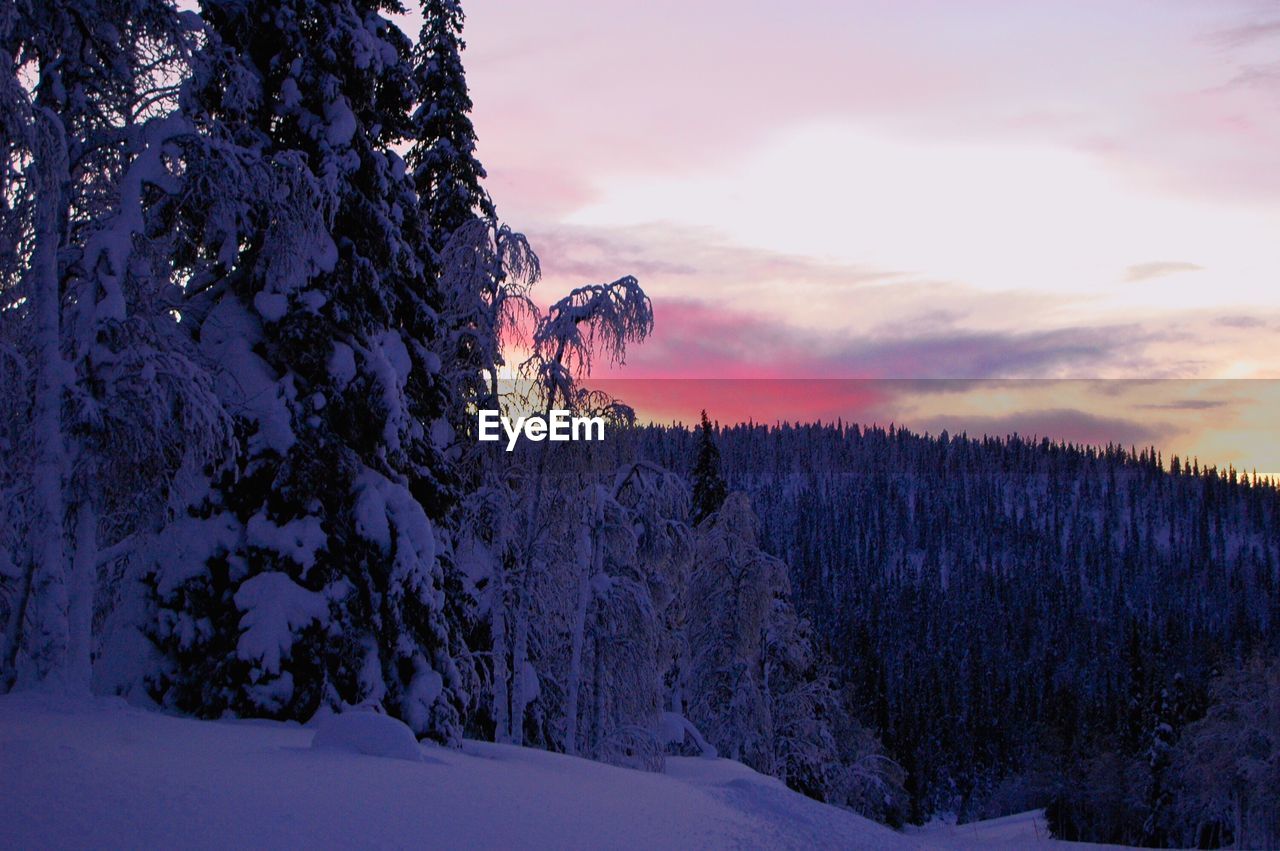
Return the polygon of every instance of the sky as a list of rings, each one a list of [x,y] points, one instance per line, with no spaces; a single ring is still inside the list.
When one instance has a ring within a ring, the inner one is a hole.
[[[1212,451],[1219,460],[1280,472],[1280,456],[1253,436],[1223,441],[1224,430],[1264,411],[1249,401],[1276,395],[1267,380],[1280,375],[1280,71],[1280,3],[1237,0],[966,0],[800,0],[794,1],[468,0],[466,62],[481,156],[502,218],[529,236],[544,265],[543,301],[577,284],[635,274],[655,303],[656,331],[610,378],[644,379],[647,396],[661,397],[665,379],[700,379],[713,407],[742,401],[743,388],[716,399],[720,379],[769,379],[757,418],[809,419],[829,413],[832,399],[780,391],[782,379],[964,379],[948,393],[918,392],[921,383],[883,384],[874,406],[859,393],[846,394],[845,418],[885,417],[924,427],[1060,430],[1065,437],[1144,434],[1187,452]],[[996,393],[972,379],[1129,379],[1125,392],[1086,393],[1087,380],[1046,394],[1041,380]],[[654,415],[687,416],[686,405],[646,403]],[[1164,422],[1182,402],[1180,426]],[[1143,401],[1137,387],[1162,386]]]

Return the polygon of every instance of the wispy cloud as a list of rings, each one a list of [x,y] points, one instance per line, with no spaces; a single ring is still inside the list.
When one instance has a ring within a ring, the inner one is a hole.
[[[1139,363],[1144,344],[1159,338],[1162,333],[1131,324],[1102,327],[1072,327],[1029,332],[947,330],[944,326],[923,325],[919,328],[852,336],[795,326],[783,319],[705,303],[669,299],[656,305],[656,329],[652,338],[630,356],[625,375],[640,377],[677,376],[707,378],[781,377],[854,378],[943,378],[1088,377],[1117,362]]]
[[[1125,281],[1131,283],[1141,282],[1173,274],[1184,272],[1202,271],[1203,267],[1195,263],[1175,261],[1155,261],[1128,266],[1126,270]]]
[[[1226,400],[1216,399],[1179,399],[1165,402],[1142,403],[1137,406],[1144,410],[1189,411],[1199,411],[1221,409],[1232,404]]]
[[[815,0],[802,15],[785,15],[769,4],[549,0],[538,4],[477,4],[468,10],[466,58],[489,185],[506,219],[530,235],[548,278],[537,297],[550,300],[570,285],[636,273],[656,303],[659,324],[652,340],[632,352],[627,374],[727,376],[850,375],[927,376],[1276,375],[1280,359],[1255,337],[1276,324],[1274,234],[1280,225],[1280,117],[1269,82],[1280,19],[1251,2],[1167,4],[1164,0],[943,4],[927,0]],[[626,215],[587,215],[612,203]],[[1147,287],[1115,284],[1159,282],[1158,301]]]
[[[1259,329],[1267,327],[1269,323],[1266,319],[1258,316],[1236,315],[1220,316],[1214,320],[1215,324],[1225,327],[1242,330]]]
[[[1230,47],[1240,47],[1254,44],[1260,41],[1280,37],[1280,19],[1270,20],[1254,21],[1214,32],[1210,37],[1213,42]]]
[[[819,285],[846,289],[863,285],[908,280],[902,272],[828,261],[818,258],[734,244],[710,226],[679,226],[657,222],[625,227],[604,227],[560,224],[539,226],[527,232],[549,275],[595,281],[628,272],[646,280],[657,279],[660,289],[675,284],[691,295],[697,288],[737,284],[747,288],[761,283]]]

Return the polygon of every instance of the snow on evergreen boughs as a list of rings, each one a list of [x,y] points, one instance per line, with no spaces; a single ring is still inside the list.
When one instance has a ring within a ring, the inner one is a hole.
[[[323,595],[300,587],[286,573],[266,572],[255,575],[241,583],[233,598],[237,608],[243,613],[240,619],[242,630],[237,642],[237,653],[242,660],[261,670],[250,672],[250,679],[256,681],[263,675],[276,676],[281,672],[281,661],[288,658],[297,633],[314,622],[324,626],[328,617],[328,605]],[[279,698],[283,702],[290,697],[286,690]]]
[[[415,52],[415,77],[418,84],[419,104],[412,117],[412,137],[415,141],[408,157],[416,187],[425,201],[433,249],[440,252],[456,232],[476,218],[491,222],[496,220],[496,212],[492,201],[480,184],[487,174],[475,156],[476,136],[469,114],[472,107],[460,54],[466,46],[461,38],[464,16],[459,0],[421,0],[423,22]]]
[[[1212,705],[1204,718],[1188,726],[1176,747],[1169,752],[1171,794],[1166,817],[1176,841],[1201,840],[1214,837],[1238,847],[1273,847],[1280,842],[1280,660],[1257,657],[1218,677],[1211,686]]]
[[[212,623],[207,644],[190,648],[163,629],[156,638],[179,662],[156,686],[156,694],[189,710],[306,718],[322,704],[338,707],[377,700],[421,734],[452,742],[458,739],[463,685],[454,657],[463,651],[445,599],[447,540],[435,523],[445,517],[455,497],[432,431],[450,404],[433,353],[441,304],[417,197],[392,146],[407,136],[413,91],[409,41],[369,3],[302,1],[287,3],[207,3],[202,13],[210,29],[184,109],[212,145],[255,153],[244,167],[283,178],[265,186],[228,185],[226,200],[206,184],[205,204],[174,207],[174,214],[191,235],[189,288],[193,328],[224,367],[219,391],[237,417],[240,445],[235,470],[211,476],[211,489],[188,508],[194,518],[241,524],[233,545],[210,555],[204,570],[158,600],[161,608]],[[326,618],[291,618],[287,607],[255,608],[255,627],[292,635],[290,652],[259,672],[216,661],[216,645],[246,630],[246,621],[225,603],[263,575],[279,575],[328,605]],[[291,59],[284,63],[254,49],[264,38]],[[278,232],[234,237],[256,221],[270,223]],[[161,564],[153,582],[159,589],[172,566]],[[201,150],[187,152],[199,169]]]

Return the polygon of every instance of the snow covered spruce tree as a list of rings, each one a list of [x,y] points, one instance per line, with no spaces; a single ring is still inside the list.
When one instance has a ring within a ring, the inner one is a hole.
[[[424,0],[421,5],[423,22],[415,52],[415,72],[419,93],[419,104],[412,117],[413,144],[408,155],[414,182],[423,198],[432,248],[440,253],[457,230],[476,218],[497,219],[494,204],[480,183],[487,176],[475,153],[477,138],[469,113],[472,108],[461,57],[465,44],[461,38],[464,16],[459,0]]]
[[[239,449],[233,470],[210,475],[205,493],[172,529],[173,546],[158,561],[152,582],[161,612],[155,638],[170,660],[153,691],[165,703],[204,715],[237,714],[302,719],[325,707],[376,704],[405,721],[420,735],[451,743],[460,737],[464,686],[456,661],[465,651],[445,615],[447,539],[441,527],[457,496],[443,453],[449,399],[440,381],[435,344],[441,304],[422,203],[394,146],[410,138],[414,88],[410,41],[381,15],[396,6],[377,0],[208,0],[201,6],[208,37],[184,109],[206,133],[231,141],[278,168],[302,167],[304,182],[285,182],[269,208],[258,213],[258,230],[227,240],[199,286],[190,290],[192,323],[204,349],[223,366],[219,390],[237,419]],[[295,220],[283,240],[273,239],[278,222]]]
[[[412,117],[413,145],[407,154],[414,182],[423,201],[431,248],[437,253],[444,306],[438,344],[445,384],[462,403],[453,408],[451,422],[460,434],[470,434],[474,421],[466,404],[492,409],[499,407],[498,370],[504,363],[503,349],[520,321],[535,319],[536,311],[526,294],[540,276],[539,260],[524,237],[499,221],[494,203],[481,183],[487,175],[476,155],[476,133],[469,115],[472,108],[461,57],[464,15],[458,0],[426,0],[422,4],[423,23],[413,57],[420,102]]]
[[[5,251],[18,275],[4,281],[4,334],[15,341],[8,354],[27,363],[5,397],[6,415],[21,433],[24,413],[29,431],[15,438],[35,444],[35,462],[15,492],[37,546],[19,556],[25,567],[6,630],[5,681],[57,677],[65,687],[84,692],[90,687],[95,607],[109,606],[116,589],[108,565],[134,535],[159,520],[172,478],[184,461],[215,451],[227,432],[196,355],[177,332],[166,296],[171,284],[163,240],[146,231],[146,201],[169,181],[159,151],[189,35],[174,8],[156,0],[27,3],[0,23],[3,38],[6,187],[25,161],[25,184],[8,196]]]
[[[1175,846],[1270,848],[1280,846],[1280,658],[1260,656],[1244,661],[1213,680],[1210,690],[1212,702],[1205,717],[1187,726],[1181,739],[1170,753],[1170,811],[1167,815]]]

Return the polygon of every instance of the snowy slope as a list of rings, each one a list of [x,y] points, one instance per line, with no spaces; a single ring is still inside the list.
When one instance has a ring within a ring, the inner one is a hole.
[[[275,722],[202,722],[137,710],[115,700],[73,705],[34,695],[0,697],[0,848],[246,847],[619,848],[932,848],[934,833],[903,835],[846,812],[811,801],[731,760],[671,759],[667,775],[645,774],[542,751],[470,742],[461,753],[424,745],[422,763],[374,756],[341,749],[311,749],[313,730]]]
[[[919,843],[859,817],[809,800],[731,761],[672,759],[671,776],[647,774],[529,749],[470,742],[462,753],[427,746],[423,763],[310,747],[314,731],[294,725],[266,722],[202,722],[146,712],[109,701],[72,707],[33,696],[6,696],[0,706],[0,848],[69,847],[467,847],[471,848],[678,847],[778,847],[915,848]]]
[[[1022,851],[1026,849],[1057,849],[1061,851],[1084,851],[1088,849],[1110,849],[1126,847],[1088,843],[1067,843],[1050,838],[1042,809],[985,821],[961,825],[925,827],[914,834],[930,846],[942,849],[992,849],[996,851]]]

